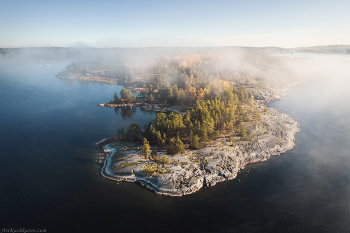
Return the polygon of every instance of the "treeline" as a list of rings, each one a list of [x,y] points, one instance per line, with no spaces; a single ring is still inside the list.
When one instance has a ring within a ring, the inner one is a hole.
[[[232,83],[225,81],[219,80],[221,81],[211,82],[206,85],[196,85],[196,82],[193,82],[194,85],[189,85],[184,88],[179,88],[177,84],[167,86],[163,86],[157,85],[154,89],[150,88],[147,91],[139,93],[141,97],[147,97],[149,102],[154,102],[193,106],[197,101],[201,101],[214,100],[215,98],[219,98],[228,102],[233,102],[238,103],[238,99],[242,103],[248,103],[252,101],[252,95],[251,91],[247,91],[244,85],[242,85],[238,88]]]
[[[235,86],[245,80],[246,84],[258,88],[264,88],[266,85],[266,80],[262,78],[255,78],[256,82],[252,83],[243,72],[235,71],[226,68],[220,56],[191,54],[186,56],[164,59],[151,67],[149,72],[156,75],[147,76],[147,80],[143,80],[142,86],[132,86],[141,88],[140,97],[147,98],[147,102],[154,102],[190,106],[195,104],[197,100],[201,101],[205,100],[213,100],[215,96],[226,99],[225,95],[230,91],[240,97],[244,102],[251,97],[251,93],[246,92],[245,88],[233,90]],[[241,89],[244,95],[242,96]]]
[[[150,102],[156,103],[173,104],[191,107],[193,109],[183,114],[172,114],[158,113],[155,119],[142,129],[136,124],[132,124],[125,132],[123,128],[117,132],[119,139],[134,142],[141,142],[145,138],[147,143],[146,149],[150,145],[156,146],[160,149],[166,148],[169,154],[176,154],[185,151],[185,146],[192,149],[199,149],[205,147],[208,142],[228,130],[231,132],[237,131],[244,140],[250,140],[242,123],[260,119],[259,111],[253,107],[254,99],[251,91],[246,89],[245,85],[235,85],[235,83],[224,80],[220,80],[221,76],[219,75],[211,82],[205,80],[205,76],[197,73],[194,75],[189,67],[203,66],[203,69],[216,59],[212,57],[204,61],[199,56],[187,56],[188,62],[180,62],[181,60],[165,63],[156,68],[164,70],[152,70],[152,72],[160,72],[165,75],[167,67],[170,69],[169,64],[173,65],[171,69],[175,69],[178,75],[184,78],[181,86],[181,81],[173,84],[170,84],[162,79],[162,75],[152,77],[157,80],[151,80],[143,83],[140,96]],[[121,99],[115,93],[114,102],[133,101],[132,93],[124,88],[120,93]],[[246,85],[251,85],[248,81]]]
[[[221,88],[213,88],[212,84],[209,84],[205,91],[201,100],[197,99],[192,111],[188,111],[184,114],[177,114],[171,113],[167,115],[164,113],[158,113],[155,119],[148,124],[142,131],[139,125],[134,123],[130,125],[126,132],[122,128],[118,132],[119,139],[134,142],[141,142],[142,138],[146,138],[148,144],[157,146],[160,149],[166,147],[168,153],[173,154],[182,153],[185,149],[184,143],[192,149],[199,149],[206,146],[209,140],[213,139],[221,134],[225,130],[229,130],[233,132],[237,129],[239,129],[240,134],[244,139],[248,140],[247,134],[245,129],[241,123],[245,121],[250,121],[249,115],[254,116],[254,120],[260,120],[259,110],[252,110],[253,98],[250,92],[245,89],[244,85],[238,88],[226,82],[222,82]],[[245,103],[245,108],[242,107],[242,103]]]

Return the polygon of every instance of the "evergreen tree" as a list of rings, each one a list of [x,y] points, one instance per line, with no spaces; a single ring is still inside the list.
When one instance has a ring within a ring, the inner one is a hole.
[[[136,102],[136,98],[134,94],[129,90],[128,90],[125,88],[123,88],[120,92],[121,99],[125,99],[123,100],[129,103]]]
[[[248,141],[249,139],[249,138],[246,131],[245,127],[241,124],[239,127],[240,133],[240,134],[244,140]]]
[[[204,130],[202,133],[201,138],[201,142],[203,145],[205,147],[208,140],[207,131],[208,130]]]
[[[200,149],[200,144],[198,138],[198,136],[196,135],[192,138],[191,143],[191,147],[190,145],[191,149],[197,150]]]
[[[181,153],[186,150],[185,149],[183,143],[179,137],[176,138],[174,137],[170,139],[168,144],[167,149],[168,154],[174,155],[175,154]]]
[[[255,109],[253,112],[254,115],[259,122],[261,119],[261,117],[258,109]]]
[[[132,123],[128,128],[126,134],[126,140],[131,142],[135,142],[140,141],[141,137],[141,130],[140,126],[136,123]]]
[[[175,138],[171,138],[169,141],[168,145],[167,146],[167,153],[171,155],[177,154],[176,153],[177,149],[176,148],[176,140]]]
[[[161,148],[165,145],[165,140],[166,139],[162,138],[160,131],[156,131],[156,142],[158,147]]]
[[[185,148],[182,141],[179,136],[178,136],[176,140],[177,152],[178,153],[183,153],[185,150]]]
[[[151,151],[149,143],[146,138],[144,138],[143,143],[143,147],[141,148],[141,152],[142,152],[146,159],[148,159],[151,154],[152,151]]]
[[[174,104],[175,103],[179,100],[179,94],[178,87],[175,83],[172,88],[173,100]]]
[[[148,130],[149,134],[149,139],[152,144],[156,141],[157,133],[156,129],[154,128],[153,124],[151,124]]]
[[[244,111],[243,110],[242,106],[240,102],[238,102],[237,106],[237,110],[238,114],[243,114]]]

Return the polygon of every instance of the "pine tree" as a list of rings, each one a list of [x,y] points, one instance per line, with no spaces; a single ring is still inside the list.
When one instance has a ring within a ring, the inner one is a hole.
[[[241,123],[239,127],[240,134],[243,138],[247,136],[247,133],[245,128]]]
[[[253,112],[253,113],[258,121],[262,120],[261,119],[260,113],[259,113],[258,109],[255,109]]]
[[[142,132],[141,133],[141,129],[140,126],[136,123],[132,123],[128,128],[126,134],[126,140],[129,141],[134,141],[132,142],[140,141]]]
[[[143,143],[143,147],[141,149],[141,153],[142,151],[146,159],[148,159],[151,154],[152,151],[151,151],[149,143],[146,138],[144,138]]]
[[[178,135],[176,142],[177,149],[177,153],[183,153],[185,150],[185,148],[182,141]]]
[[[168,154],[175,155],[173,154],[181,153],[186,150],[185,149],[183,143],[179,137],[176,138],[174,137],[170,139],[168,144],[167,146],[167,150]]]
[[[192,136],[191,143],[191,147],[190,145],[191,149],[197,150],[200,149],[200,144],[198,138],[198,137],[196,134],[193,138]]]
[[[176,140],[175,138],[171,138],[169,141],[169,142],[167,146],[167,153],[171,155],[176,154]]]
[[[202,133],[201,138],[201,142],[203,145],[204,146],[205,146],[208,140],[207,131],[208,130],[204,130]]]
[[[245,127],[241,124],[239,127],[240,133],[240,134],[244,140],[248,141],[249,139],[249,138],[246,131]]]

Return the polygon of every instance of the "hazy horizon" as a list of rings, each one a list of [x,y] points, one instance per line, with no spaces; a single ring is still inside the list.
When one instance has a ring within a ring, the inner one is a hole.
[[[298,0],[291,2],[283,2],[271,0],[262,2],[256,0],[247,2],[223,0],[214,2],[193,0],[189,1],[161,1],[157,0],[143,1],[136,0],[132,1],[77,1],[73,2],[67,1],[54,2],[37,0],[31,1],[18,0],[3,2],[3,11],[0,17],[0,29],[3,33],[0,37],[0,48],[37,47],[94,47],[98,48],[131,47],[200,47],[223,46],[254,47],[275,47],[290,48],[329,45],[343,45],[350,44],[350,19],[346,13],[350,6],[350,2],[342,0],[328,1],[317,1],[313,0],[305,1]]]
[[[318,45],[304,46],[294,47],[290,47],[270,46],[233,46],[235,45],[229,46],[219,46],[221,45],[213,46],[152,46],[136,47],[138,46],[132,47],[103,47],[83,46],[28,46],[8,47],[0,47],[0,48],[13,49],[37,48],[79,48],[106,49],[118,49],[129,48],[133,49],[133,48],[137,49],[144,48],[217,48],[221,47],[246,48],[276,48],[287,49],[308,48],[318,47],[339,46],[350,46],[350,42],[349,44],[336,44]]]

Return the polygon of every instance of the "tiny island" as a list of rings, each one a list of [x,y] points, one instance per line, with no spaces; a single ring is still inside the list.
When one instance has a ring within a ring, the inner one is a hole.
[[[229,68],[221,56],[215,55],[189,54],[185,56],[163,57],[151,64],[137,65],[128,64],[133,68],[114,69],[111,67],[72,63],[57,78],[74,78],[99,81],[104,73],[103,81],[112,84],[118,83],[124,87],[119,93],[115,93],[112,100],[98,105],[113,108],[134,108],[139,107],[149,111],[157,111],[156,118],[143,127],[133,122],[129,127],[118,129],[116,138],[104,139],[96,144],[99,155],[98,162],[103,164],[101,171],[101,177],[117,181],[139,182],[147,188],[160,195],[179,196],[193,193],[203,187],[210,187],[219,182],[234,179],[247,164],[267,160],[270,156],[280,154],[294,147],[294,136],[299,130],[299,125],[288,115],[266,105],[267,103],[279,100],[285,95],[289,87],[302,81],[298,79],[292,79],[285,67],[281,68],[281,58],[258,54],[247,54],[243,57],[258,67],[270,67],[271,71],[258,72],[250,71],[245,68]]]

